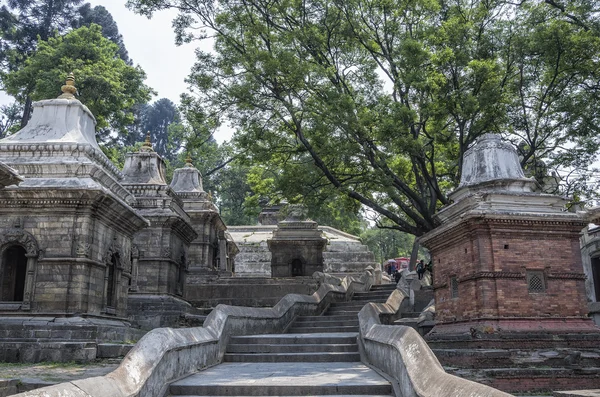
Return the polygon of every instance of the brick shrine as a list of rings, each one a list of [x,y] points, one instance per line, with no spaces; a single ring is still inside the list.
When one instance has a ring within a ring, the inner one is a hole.
[[[435,215],[441,226],[421,237],[421,243],[430,250],[434,263],[434,289],[437,324],[428,336],[428,340],[490,338],[522,334],[527,338],[535,334],[591,333],[600,336],[599,330],[587,316],[585,281],[579,248],[579,232],[588,223],[582,214],[565,211],[566,198],[536,192],[536,181],[524,177],[515,149],[492,134],[485,134],[465,153],[462,179],[458,189],[449,196],[453,203]]]

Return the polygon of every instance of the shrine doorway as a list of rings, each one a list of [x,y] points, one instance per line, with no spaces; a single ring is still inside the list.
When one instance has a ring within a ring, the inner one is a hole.
[[[7,302],[18,302],[23,301],[24,295],[27,270],[27,258],[25,248],[19,245],[14,245],[5,249],[2,258],[0,273],[1,274],[0,295],[0,300]]]

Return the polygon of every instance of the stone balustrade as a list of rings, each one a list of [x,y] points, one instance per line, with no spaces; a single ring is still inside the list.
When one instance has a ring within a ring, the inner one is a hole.
[[[322,284],[313,295],[288,294],[272,308],[253,308],[218,305],[208,317],[202,327],[177,329],[165,328],[156,329],[145,335],[127,355],[116,370],[104,376],[68,382],[19,394],[22,397],[138,397],[164,397],[168,383],[207,367],[219,364],[222,360],[230,336],[283,332],[297,315],[315,315],[322,312],[331,302],[348,300],[357,291],[365,291],[369,289],[373,280],[373,273],[369,270],[359,277],[345,277],[339,285]]]
[[[446,373],[430,348],[422,337],[412,327],[393,325],[382,325],[381,320],[387,322],[398,314],[405,300],[409,299],[408,293],[399,287],[390,296],[385,304],[379,303],[367,303],[359,313],[359,319],[361,351],[363,355],[362,360],[379,369],[393,379],[394,395],[399,396],[442,397],[463,396],[478,397],[506,397],[511,395],[493,388]]]

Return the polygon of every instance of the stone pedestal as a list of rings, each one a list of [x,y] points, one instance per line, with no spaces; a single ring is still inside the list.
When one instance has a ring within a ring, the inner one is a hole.
[[[563,211],[566,200],[561,197],[536,192],[536,182],[524,177],[514,148],[489,133],[465,154],[463,176],[459,188],[449,197],[455,202],[436,215],[441,225],[421,238],[421,243],[431,250],[434,266],[434,283],[437,325],[427,337],[431,340],[463,338],[470,341],[474,338],[501,338],[506,335],[534,338],[536,334],[598,333],[599,329],[588,318],[583,274],[579,249],[579,232],[587,223],[582,215]]]
[[[322,238],[322,233],[317,227],[317,223],[312,221],[308,221],[286,220],[278,223],[278,227],[273,233],[273,238],[267,241],[271,255],[271,277],[285,277],[310,276],[317,271],[323,272],[323,251],[326,245],[326,239]]]

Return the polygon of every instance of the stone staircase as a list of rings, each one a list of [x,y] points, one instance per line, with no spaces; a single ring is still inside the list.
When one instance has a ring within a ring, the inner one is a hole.
[[[323,395],[382,396],[392,396],[392,385],[377,373],[360,362],[357,340],[358,332],[358,312],[368,302],[384,302],[396,286],[390,284],[383,286],[375,286],[367,293],[355,293],[352,301],[331,304],[323,316],[301,316],[296,319],[285,334],[274,334],[231,337],[224,358],[224,363],[173,383],[169,390],[170,396],[317,396]]]

